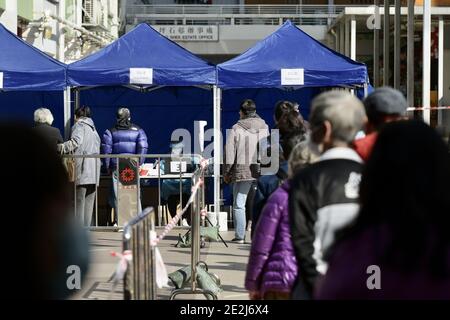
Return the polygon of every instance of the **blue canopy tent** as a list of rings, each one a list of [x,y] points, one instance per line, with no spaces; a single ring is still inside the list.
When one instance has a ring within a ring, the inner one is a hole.
[[[279,96],[278,100],[291,99],[298,102],[309,105],[309,101],[324,87],[336,87],[361,88],[367,93],[368,75],[366,66],[330,49],[304,32],[288,20],[276,31],[240,55],[217,66],[218,88],[217,96],[222,96],[221,90],[223,89],[223,109],[224,114],[223,124],[231,125],[230,114],[234,113],[237,121],[237,105],[231,106],[228,101],[231,97],[246,91],[250,93],[250,97],[266,96],[264,92],[271,92],[270,97]],[[259,113],[270,124],[272,120],[274,100],[267,97],[257,102]],[[301,112],[305,118],[308,116],[309,110],[301,108]],[[216,108],[221,109],[220,104]],[[223,122],[219,118],[217,122]]]
[[[215,72],[215,67],[209,64],[159,33],[147,24],[140,24],[131,31],[101,50],[68,66],[68,84],[75,87],[86,86],[137,85],[181,86],[214,85],[216,81]]]
[[[0,95],[0,114],[8,115],[8,120],[30,118],[30,108],[36,108],[42,106],[46,106],[50,108],[56,120],[56,126],[63,130],[65,125],[62,104],[66,107],[68,101],[64,101],[66,96],[60,93],[66,89],[66,65],[52,58],[16,36],[0,24],[0,90],[2,93]],[[22,91],[27,91],[26,95]]]
[[[140,24],[117,40],[101,50],[68,66],[68,84],[75,88],[75,106],[79,107],[81,101],[94,107],[94,119],[99,130],[106,129],[113,124],[115,111],[110,107],[126,106],[130,108],[133,116],[149,135],[151,152],[167,153],[169,147],[170,131],[179,128],[188,128],[193,132],[193,120],[210,120],[213,111],[212,107],[216,81],[216,71],[215,67],[168,39],[146,24]]]
[[[362,87],[369,82],[366,66],[347,57],[327,47],[304,32],[288,20],[276,31],[239,56],[217,66],[218,72],[218,86],[223,89],[236,88],[276,88],[289,86],[294,87]],[[299,71],[293,73],[289,70]]]
[[[163,114],[166,125],[173,120],[177,125],[181,125],[187,121],[182,114],[174,114],[170,117],[167,116],[171,106],[179,106],[183,102],[177,97],[183,94],[186,98],[186,88],[181,91],[162,89],[164,87],[190,87],[192,92],[199,92],[198,88],[191,87],[205,87],[209,89],[216,83],[216,72],[214,66],[201,59],[159,33],[147,24],[140,24],[120,38],[101,50],[87,57],[69,65],[67,73],[68,85],[75,88],[75,107],[79,107],[81,99],[86,103],[107,107],[105,100],[110,103],[109,107],[130,106],[142,107],[148,106],[154,108],[159,106],[164,108],[155,111]],[[185,104],[189,105],[193,102],[199,105],[204,105],[204,98],[202,93],[200,101],[193,100],[192,93]],[[161,142],[156,150],[162,153],[166,151],[170,143],[166,143],[164,148]],[[90,93],[80,97],[80,92],[85,89],[92,89]],[[158,126],[162,122],[155,122],[154,127]],[[115,114],[115,110],[110,110],[110,114]],[[112,126],[111,121],[104,126]],[[113,117],[108,118],[114,122]],[[146,119],[152,119],[149,115]],[[156,94],[155,90],[161,94]]]

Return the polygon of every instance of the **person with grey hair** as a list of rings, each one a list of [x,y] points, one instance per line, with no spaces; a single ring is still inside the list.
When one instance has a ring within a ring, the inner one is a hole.
[[[324,253],[334,241],[334,235],[335,231],[345,226],[355,218],[358,212],[359,184],[361,178],[362,160],[351,147],[351,143],[365,122],[366,116],[362,103],[355,97],[346,92],[340,91],[331,91],[320,94],[312,102],[310,119],[312,152],[318,152],[320,156],[317,162],[300,171],[292,178],[289,196],[289,208],[291,233],[295,254],[298,264],[298,274],[295,286],[293,290],[293,299],[310,299],[312,295],[318,277],[326,271],[327,266],[323,260]]]
[[[43,137],[53,145],[57,148],[57,145],[64,142],[63,138],[58,128],[52,126],[54,118],[50,110],[46,108],[40,108],[34,111],[34,123],[33,132]]]

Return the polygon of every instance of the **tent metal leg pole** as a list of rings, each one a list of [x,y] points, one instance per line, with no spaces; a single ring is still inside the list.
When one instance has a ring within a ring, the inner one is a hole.
[[[356,60],[356,20],[354,15],[352,15],[351,18],[351,23],[350,50],[350,57],[352,60]]]
[[[439,17],[438,38],[438,97],[437,101],[439,106],[443,106],[444,90],[444,21],[442,16]],[[443,110],[439,109],[438,112],[438,125],[442,125],[442,116]]]
[[[384,87],[389,85],[390,62],[390,0],[384,0],[384,29],[383,36],[384,40],[383,49],[384,50],[383,57],[383,83]]]
[[[350,30],[349,25],[349,21],[348,19],[344,17],[344,27],[345,31],[344,32],[345,42],[344,46],[345,54],[347,57],[350,55],[350,47],[349,42],[350,35],[349,37]]]
[[[74,106],[74,111],[78,109],[80,106],[80,92],[79,88],[76,88],[75,90],[74,103],[75,101]]]
[[[65,140],[68,140],[70,136],[71,122],[71,89],[72,88],[68,87],[64,90],[63,96],[64,95],[63,100],[64,98],[64,134]]]
[[[424,122],[430,124],[430,80],[431,58],[431,0],[424,0],[423,3],[423,83],[422,96],[423,118]]]
[[[408,107],[414,107],[414,4],[415,0],[408,0],[408,6],[407,39],[407,95]]]
[[[220,211],[220,176],[221,154],[222,150],[221,141],[222,141],[221,136],[221,89],[216,86],[213,87],[214,111],[214,211],[218,220],[218,215]]]
[[[368,83],[366,83],[368,82],[364,83],[364,98],[368,96]]]
[[[380,48],[380,40],[379,36],[380,32],[379,30],[380,24],[378,21],[375,21],[374,34],[373,55],[374,62],[373,65],[373,83],[375,87],[378,87],[380,82],[379,79],[380,74],[379,71],[379,62],[380,54],[379,56]],[[379,15],[379,0],[375,0],[375,19],[378,19]]]
[[[394,27],[394,82],[394,88],[398,90],[400,89],[400,65],[401,31],[401,0],[395,0],[395,4]]]

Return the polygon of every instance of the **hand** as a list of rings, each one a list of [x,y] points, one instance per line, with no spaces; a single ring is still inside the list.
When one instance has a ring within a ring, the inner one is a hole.
[[[249,295],[250,300],[261,300],[260,292],[258,291],[251,291],[250,290]]]

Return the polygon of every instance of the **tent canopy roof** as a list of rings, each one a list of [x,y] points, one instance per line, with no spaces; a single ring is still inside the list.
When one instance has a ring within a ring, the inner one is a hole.
[[[288,78],[282,85],[281,77],[281,69],[303,69],[304,85],[291,85],[301,87],[344,86],[352,86],[365,84],[368,78],[366,66],[328,48],[298,28],[291,22],[287,20],[278,30],[267,37],[242,54],[233,59],[218,65],[218,83],[221,88],[246,88],[250,87],[257,88],[291,86]]]
[[[12,33],[0,23],[0,74],[3,90],[53,91],[62,90],[66,87],[66,65],[60,62],[47,55],[31,45],[22,40]]]
[[[132,83],[141,84],[177,86],[183,86],[215,84],[215,67],[168,39],[146,24],[139,24],[137,27],[101,50],[68,66],[68,81],[71,86],[125,85]],[[142,68],[152,69],[152,77],[144,72],[144,78],[153,78],[148,82],[136,82],[135,76],[130,76],[131,68]]]

